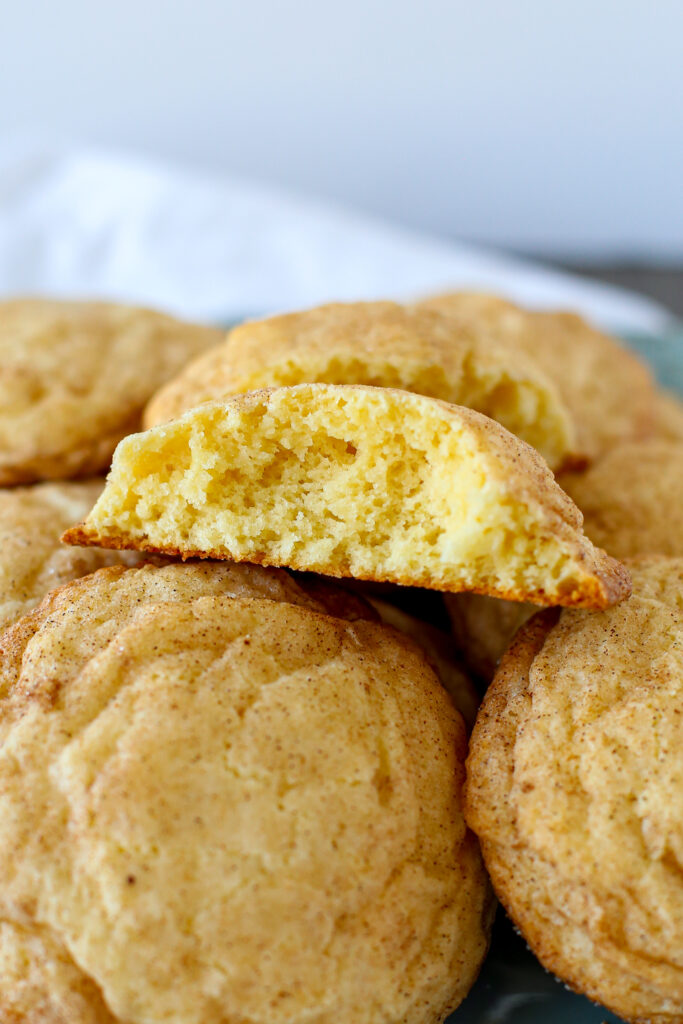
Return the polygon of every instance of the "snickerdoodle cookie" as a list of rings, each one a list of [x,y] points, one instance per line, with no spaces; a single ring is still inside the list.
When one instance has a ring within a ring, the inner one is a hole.
[[[103,566],[119,563],[133,564],[139,556],[132,552],[115,552],[102,549],[78,549],[60,542],[61,534],[75,519],[87,515],[102,491],[105,479],[46,483],[27,487],[0,490],[0,630],[26,612],[41,600],[47,592],[66,582],[88,574]]]
[[[481,839],[484,858],[501,901],[542,963],[574,988],[603,1003],[627,1020],[657,1024],[681,1024],[683,1013],[683,559],[649,558],[632,562],[633,594],[629,600],[604,612],[548,611],[535,616],[517,635],[485,697],[471,741],[466,792],[466,817]]]
[[[102,302],[69,302],[32,298],[0,302],[0,485],[12,485],[44,479],[60,479],[100,472],[108,467],[114,448],[122,437],[139,427],[143,407],[153,392],[198,354],[221,338],[221,331],[181,322],[157,312]]]
[[[303,1024],[314,1019],[320,1024],[437,1024],[462,1000],[472,983],[487,947],[492,902],[476,839],[465,825],[460,804],[466,742],[464,724],[420,651],[408,638],[379,622],[343,620],[283,601],[226,594],[250,592],[244,566],[177,565],[104,570],[59,589],[5,633],[0,643],[0,1004],[2,1019],[92,1024]]]
[[[465,663],[480,680],[487,683],[492,679],[500,659],[519,628],[538,610],[537,606],[527,603],[502,600],[478,594],[462,593],[444,595],[445,604],[450,618],[453,635]]]

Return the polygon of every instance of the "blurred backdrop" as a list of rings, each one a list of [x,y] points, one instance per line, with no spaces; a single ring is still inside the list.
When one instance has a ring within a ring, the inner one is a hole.
[[[303,0],[120,0],[104,8],[87,0],[28,3],[4,7],[2,74],[10,87],[0,112],[0,136],[17,127],[50,130],[88,141],[135,148],[273,181],[344,201],[417,228],[557,256],[683,258],[683,60],[683,4],[678,0],[516,0],[345,0],[344,4]]]
[[[1,136],[37,133],[174,158],[184,163],[283,185],[444,236],[489,243],[559,261],[602,266],[619,278],[626,264],[674,268],[683,263],[683,63],[683,3],[679,0],[516,0],[347,0],[343,3],[266,0],[121,0],[105,7],[86,0],[63,0],[58,4],[28,1],[3,7]]]

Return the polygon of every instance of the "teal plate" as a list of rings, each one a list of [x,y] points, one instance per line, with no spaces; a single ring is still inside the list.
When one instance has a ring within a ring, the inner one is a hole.
[[[499,908],[493,934],[491,950],[478,980],[470,994],[457,1011],[448,1018],[447,1024],[547,1024],[551,1021],[555,1024],[618,1024],[621,1019],[585,998],[570,991],[543,968],[513,929],[503,911]],[[647,359],[664,387],[683,395],[683,327],[678,326],[662,337],[631,336],[626,339],[629,345]]]

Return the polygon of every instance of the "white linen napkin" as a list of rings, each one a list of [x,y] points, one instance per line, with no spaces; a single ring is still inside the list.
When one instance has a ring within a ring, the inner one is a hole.
[[[495,291],[532,306],[576,309],[603,326],[618,331],[656,333],[665,330],[671,315],[655,303],[623,291],[472,246],[440,241],[326,204],[269,187],[225,177],[220,178],[143,159],[80,148],[26,143],[0,146],[0,295],[38,293],[76,297],[101,297],[155,306],[188,318],[220,323],[329,301],[385,297],[406,298],[446,289],[465,288]]]

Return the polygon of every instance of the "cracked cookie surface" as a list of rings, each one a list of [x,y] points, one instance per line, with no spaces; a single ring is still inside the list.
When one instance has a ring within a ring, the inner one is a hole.
[[[487,947],[491,900],[476,840],[463,821],[461,795],[466,743],[464,725],[421,653],[409,639],[378,622],[341,620],[311,609],[317,606],[286,575],[253,566],[202,565],[106,569],[60,589],[6,632],[0,650],[0,915],[6,923],[0,956],[26,965],[0,977],[0,1009],[32,1013],[49,992],[57,993],[38,1020],[61,1024],[60,1006],[70,1006],[69,1024],[239,1024],[249,1022],[440,1022],[468,991]]]
[[[220,330],[181,322],[156,311],[100,302],[74,302],[29,298],[0,302],[0,487],[49,479],[63,479],[99,473],[107,469],[114,449],[120,439],[139,427],[143,407],[153,392],[199,353],[222,338]]]
[[[517,636],[485,698],[473,735],[468,762],[465,815],[481,841],[485,860],[500,899],[541,961],[561,978],[629,1020],[666,1024],[683,1021],[683,634],[683,560],[652,557],[631,562],[634,591],[628,602],[600,614],[549,611],[535,617]]]

